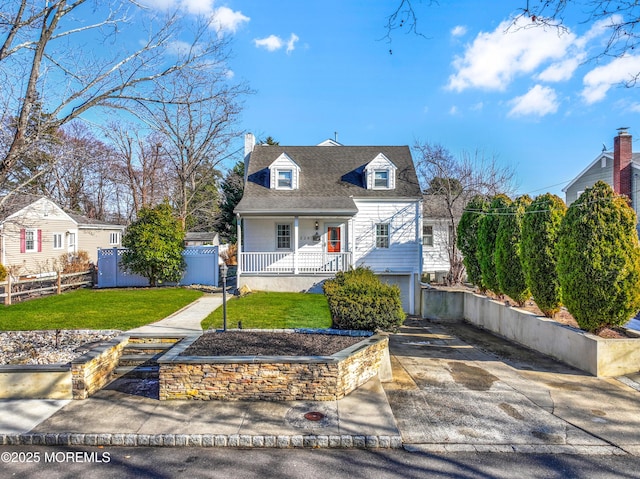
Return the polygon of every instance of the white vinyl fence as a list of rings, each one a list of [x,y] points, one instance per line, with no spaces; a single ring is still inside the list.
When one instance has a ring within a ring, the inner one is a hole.
[[[214,286],[219,286],[219,258],[217,246],[187,246],[182,253],[187,266],[179,285],[187,285],[196,284]],[[129,273],[121,267],[121,257],[126,248],[112,248],[108,249],[99,249],[98,254],[98,275],[97,288],[126,287],[142,287],[150,285],[148,279],[139,275]]]

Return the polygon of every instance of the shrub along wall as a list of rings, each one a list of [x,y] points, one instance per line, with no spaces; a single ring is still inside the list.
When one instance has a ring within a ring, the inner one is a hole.
[[[376,275],[368,268],[359,267],[350,271],[337,273],[335,279],[326,281],[323,286],[329,305],[334,327],[339,329],[375,331],[379,329],[388,331],[397,329],[405,319],[399,287],[382,283]]]

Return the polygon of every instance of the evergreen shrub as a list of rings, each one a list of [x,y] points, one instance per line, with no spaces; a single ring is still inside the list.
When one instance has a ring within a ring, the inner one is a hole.
[[[337,273],[335,279],[325,281],[323,288],[327,298],[333,322],[333,327],[340,329],[361,330],[375,331],[379,329],[389,331],[398,329],[405,319],[405,314],[402,308],[399,286],[384,284],[369,268],[359,267],[350,271]]]
[[[486,215],[482,218],[478,227],[478,245],[477,256],[480,267],[482,278],[482,282],[485,287],[498,295],[502,294],[496,274],[495,263],[495,251],[496,239],[501,215],[508,213],[508,207],[512,201],[505,195],[501,194],[493,197]]]
[[[588,188],[569,208],[561,224],[558,243],[558,276],[564,304],[582,329],[595,332],[605,327],[622,326],[640,310],[640,248],[636,227],[636,215],[624,197],[615,194],[609,185],[599,180],[592,188]]]
[[[561,294],[557,271],[557,244],[561,221],[568,210],[563,200],[557,196],[549,193],[537,197],[527,208],[521,224],[522,239],[520,245],[520,254],[526,283],[537,305],[545,316],[552,317],[560,310],[561,302]]]

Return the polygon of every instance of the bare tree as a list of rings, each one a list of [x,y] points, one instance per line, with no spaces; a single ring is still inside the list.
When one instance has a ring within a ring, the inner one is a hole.
[[[120,199],[127,198],[125,209],[127,218],[131,219],[135,218],[138,211],[145,207],[152,207],[160,203],[170,196],[172,183],[171,172],[163,144],[164,138],[159,133],[153,133],[142,137],[141,125],[130,123],[111,123],[104,130],[114,150],[115,157],[113,175],[115,181],[121,185]]]
[[[228,157],[228,150],[231,141],[240,134],[235,129],[235,122],[241,110],[241,98],[250,91],[244,84],[233,84],[229,82],[226,71],[218,66],[225,62],[221,61],[215,65],[208,65],[196,73],[192,72],[188,75],[177,75],[175,79],[160,85],[156,95],[162,100],[152,105],[147,105],[139,113],[141,118],[164,138],[164,148],[172,168],[175,181],[176,194],[172,198],[184,228],[191,214],[203,205],[196,205],[196,199],[203,199],[202,190],[210,187],[219,174],[215,169],[220,162]]]
[[[418,142],[414,147],[416,154],[416,169],[424,192],[433,200],[442,204],[449,227],[447,250],[450,267],[446,282],[456,285],[462,281],[464,273],[462,257],[457,247],[457,224],[464,208],[470,199],[477,195],[490,197],[500,193],[512,193],[514,189],[513,183],[515,171],[512,167],[499,165],[495,157],[487,158],[477,150],[474,154],[464,153],[457,159],[442,145]]]
[[[0,192],[5,193],[4,200],[17,186],[8,184],[8,178],[20,158],[37,142],[44,132],[56,129],[89,111],[99,108],[126,107],[132,103],[157,101],[153,94],[158,81],[217,60],[227,43],[212,26],[211,19],[187,23],[179,13],[159,14],[144,9],[132,0],[115,0],[107,3],[84,0],[52,0],[45,2],[34,0],[16,0],[2,3],[0,14],[0,94],[4,148],[0,155]],[[104,45],[101,52],[84,52],[73,40]],[[47,115],[40,115],[34,123],[33,111],[40,100]],[[133,41],[124,34],[134,34],[137,41]]]

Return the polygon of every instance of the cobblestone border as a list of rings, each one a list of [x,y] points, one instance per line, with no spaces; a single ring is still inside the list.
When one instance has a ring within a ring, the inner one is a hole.
[[[34,445],[57,446],[115,446],[132,447],[136,446],[155,447],[220,447],[243,448],[344,448],[367,449],[399,449],[403,447],[401,436],[373,435],[254,435],[237,434],[227,435],[205,434],[128,434],[108,433],[104,434],[66,433],[49,434],[45,433],[27,433],[25,434],[0,434],[0,445]]]

